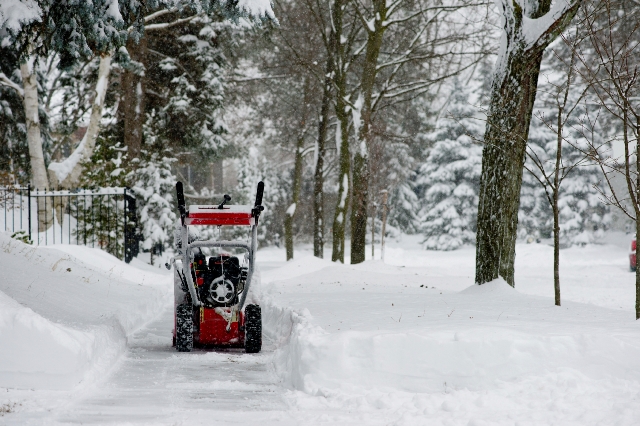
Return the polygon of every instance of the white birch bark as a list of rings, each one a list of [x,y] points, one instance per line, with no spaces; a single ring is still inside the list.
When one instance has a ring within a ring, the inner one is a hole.
[[[39,114],[38,91],[37,78],[35,70],[35,57],[30,57],[26,62],[22,63],[20,67],[23,84],[23,101],[27,133],[27,140],[29,152],[33,186],[39,189],[48,189],[49,185],[44,159],[39,119]]]
[[[71,155],[63,161],[58,163],[51,163],[49,166],[49,176],[53,186],[68,189],[74,188],[78,185],[84,162],[89,160],[94,151],[96,139],[100,128],[100,123],[102,118],[110,70],[110,66],[112,54],[106,54],[101,56],[100,61],[94,99],[89,122],[87,130],[82,140]]]

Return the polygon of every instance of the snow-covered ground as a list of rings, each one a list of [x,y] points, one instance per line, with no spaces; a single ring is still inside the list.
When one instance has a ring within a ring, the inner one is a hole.
[[[608,244],[569,248],[561,252],[562,307],[553,306],[552,248],[543,244],[517,245],[516,289],[499,282],[474,287],[474,248],[465,248],[450,252],[422,251],[413,236],[389,242],[385,263],[373,259],[359,265],[341,265],[314,258],[307,250],[298,250],[293,261],[285,263],[283,249],[267,248],[259,251],[260,283],[254,287],[263,307],[265,351],[254,356],[235,351],[199,351],[177,354],[171,347],[172,310],[167,272],[138,262],[127,265],[97,250],[72,246],[36,249],[0,236],[0,400],[0,424],[249,424],[311,425],[320,424],[419,425],[636,425],[640,416],[640,323],[634,320],[634,275],[628,271],[627,235],[615,235]]]

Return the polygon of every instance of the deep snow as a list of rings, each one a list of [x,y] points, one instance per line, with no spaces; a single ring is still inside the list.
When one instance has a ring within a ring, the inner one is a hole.
[[[0,286],[0,388],[0,405],[14,411],[0,418],[0,423],[15,424],[91,423],[96,424],[263,424],[480,425],[488,424],[635,425],[640,417],[640,323],[634,320],[634,275],[628,271],[627,236],[617,235],[613,244],[569,248],[561,252],[562,307],[553,307],[552,248],[543,244],[517,245],[515,290],[499,280],[482,286],[473,286],[474,250],[469,247],[450,252],[422,251],[414,237],[388,243],[385,264],[377,260],[354,266],[336,264],[310,256],[309,250],[297,250],[293,261],[285,263],[282,249],[269,248],[258,251],[259,280],[254,287],[263,307],[266,350],[255,356],[232,351],[177,354],[171,346],[172,313],[167,272],[141,263],[127,265],[95,249],[72,246],[35,249],[1,236],[0,266],[5,270]],[[14,339],[21,348],[8,350],[6,339]]]

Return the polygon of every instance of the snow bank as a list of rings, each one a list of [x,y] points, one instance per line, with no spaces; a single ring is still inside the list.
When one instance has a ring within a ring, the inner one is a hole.
[[[29,388],[62,389],[71,388],[82,380],[84,374],[90,367],[96,356],[96,349],[102,349],[94,334],[77,330],[50,322],[28,308],[23,307],[0,291],[0,339],[2,346],[0,353],[0,386],[14,388]]]
[[[103,376],[111,369],[125,349],[128,335],[156,316],[170,302],[171,288],[170,275],[154,268],[141,269],[126,264],[103,251],[80,246],[33,247],[12,239],[6,234],[0,234],[0,269],[4,272],[0,284],[0,388],[71,391],[79,385],[89,385]]]
[[[361,424],[425,424],[425,417],[432,424],[595,424],[603,421],[609,424],[633,424],[640,414],[637,398],[640,393],[640,344],[640,327],[624,312],[568,302],[561,307],[553,307],[553,299],[522,294],[500,279],[480,286],[471,285],[459,292],[467,277],[461,277],[447,290],[450,280],[435,276],[424,269],[395,266],[372,262],[354,266],[333,264],[324,260],[303,258],[268,272],[261,297],[265,321],[265,333],[279,344],[274,360],[274,367],[282,382],[292,390],[293,403],[301,409],[334,413],[324,420],[342,421],[355,411]]]

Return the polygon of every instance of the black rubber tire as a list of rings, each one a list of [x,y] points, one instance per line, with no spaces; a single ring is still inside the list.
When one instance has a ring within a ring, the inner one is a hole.
[[[261,310],[260,305],[250,304],[245,307],[245,353],[257,353],[261,351],[262,341],[262,333]]]
[[[176,307],[176,349],[180,352],[191,352],[193,348],[193,306],[189,304],[181,304]]]

